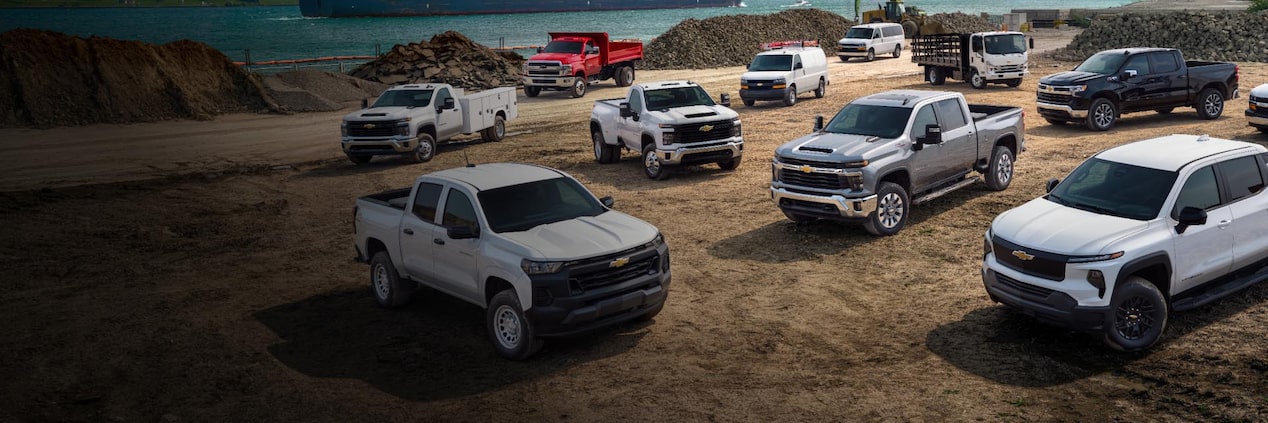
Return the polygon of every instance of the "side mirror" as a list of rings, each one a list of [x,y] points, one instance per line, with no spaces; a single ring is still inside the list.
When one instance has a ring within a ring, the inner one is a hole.
[[[926,135],[919,141],[924,144],[938,144],[942,143],[941,129],[939,125],[935,124],[926,125]]]
[[[450,97],[448,97],[443,101],[442,105],[442,109],[446,109],[446,110],[455,108],[455,102],[454,98]]]
[[[447,234],[449,238],[454,240],[463,239],[478,238],[479,235],[478,231],[474,230],[470,227],[466,226],[454,226],[447,228]]]
[[[632,110],[628,102],[623,102],[619,104],[619,114],[621,118],[626,118],[634,116],[636,114]]]
[[[589,54],[593,55],[595,54],[599,54],[599,48],[597,47],[592,47],[588,49],[587,49],[586,53]]]
[[[1128,69],[1123,72],[1121,76],[1122,81],[1123,80],[1127,80],[1137,76],[1137,72],[1136,70]]]
[[[720,95],[720,99],[719,104],[725,107],[726,107],[730,108],[731,104],[729,93],[724,93]]]
[[[361,109],[365,109],[368,108],[369,103],[367,98],[362,98],[360,104]]]
[[[796,70],[803,69],[803,66],[804,67],[802,63],[796,63],[798,64],[794,64],[793,70]]]
[[[543,53],[545,52],[545,48],[543,46],[539,46],[536,48],[536,52],[539,53]]]
[[[1029,40],[1029,48],[1033,50],[1035,46],[1035,42],[1033,37],[1030,37]]]
[[[1061,180],[1054,178],[1047,180],[1045,187],[1045,193],[1049,193],[1059,185],[1060,181]]]
[[[605,196],[600,199],[601,202],[605,207],[612,208],[614,204],[614,198],[610,196]]]
[[[1190,206],[1186,206],[1181,210],[1177,219],[1179,223],[1175,227],[1177,234],[1183,234],[1189,226],[1205,225],[1208,217],[1205,210]]]
[[[824,116],[820,115],[816,115],[814,119],[814,132],[821,132],[824,128],[825,125],[824,120]]]

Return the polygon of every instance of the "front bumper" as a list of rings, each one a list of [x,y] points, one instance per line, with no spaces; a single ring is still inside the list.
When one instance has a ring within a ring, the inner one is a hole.
[[[533,276],[532,283],[534,305],[525,311],[525,315],[532,323],[536,335],[542,337],[566,337],[579,335],[634,319],[660,309],[667,299],[671,281],[671,272],[667,263],[669,256],[668,247],[655,250],[646,250],[626,256],[632,264],[653,254],[655,271],[622,282],[595,288],[579,288],[575,279],[566,274]]]
[[[411,152],[418,147],[414,139],[403,136],[395,136],[384,138],[352,137],[344,137],[340,140],[343,152],[350,155],[355,154],[367,155],[388,154],[401,154]]]
[[[1083,119],[1087,117],[1088,113],[1087,109],[1079,110],[1067,105],[1036,102],[1036,106],[1040,114],[1045,117],[1063,119]]]
[[[1258,110],[1253,110],[1247,109],[1245,112],[1245,116],[1249,124],[1254,127],[1261,128],[1268,127],[1268,107],[1258,107]]]
[[[526,86],[564,88],[571,88],[577,79],[576,77],[560,77],[538,76],[525,76],[522,83]]]
[[[784,88],[780,89],[740,89],[739,94],[742,99],[769,100],[774,100],[783,99],[790,88]]]
[[[868,47],[864,46],[858,47],[839,47],[837,53],[838,57],[863,57],[867,56],[868,52]]]
[[[1027,71],[1018,71],[1016,72],[1005,72],[1001,73],[993,72],[989,72],[984,75],[985,79],[989,81],[1007,80],[1018,79],[1022,79],[1030,73]]]
[[[1096,331],[1103,328],[1107,315],[1110,311],[1110,307],[1097,307],[1079,306],[1077,300],[1062,291],[1051,291],[1028,284],[984,266],[982,270],[982,278],[987,292],[991,299],[1007,306],[1023,314],[1047,323],[1080,331]]]
[[[830,219],[847,220],[861,219],[869,217],[877,208],[877,195],[872,195],[861,198],[849,198],[839,195],[818,195],[795,192],[782,188],[772,186],[770,189],[772,197],[781,210]]]
[[[661,156],[662,165],[684,165],[710,163],[729,160],[741,156],[743,152],[743,137],[733,137],[727,139],[716,141],[718,144],[696,147],[679,147],[675,148],[663,147],[657,149],[657,154]]]

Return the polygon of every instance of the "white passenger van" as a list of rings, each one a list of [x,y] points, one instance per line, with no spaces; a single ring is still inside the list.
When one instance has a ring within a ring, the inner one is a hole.
[[[846,62],[852,57],[864,57],[866,61],[872,61],[878,53],[890,53],[895,58],[900,57],[906,37],[902,25],[895,23],[873,23],[854,26],[848,30],[843,39],[838,42],[838,56],[842,62]]]
[[[827,69],[826,56],[817,41],[787,41],[763,44],[764,51],[759,53],[749,65],[748,71],[741,76],[740,96],[745,106],[753,106],[756,100],[782,100],[786,106],[794,105],[798,94],[813,91],[817,98],[822,98],[826,92],[826,86],[830,83]]]

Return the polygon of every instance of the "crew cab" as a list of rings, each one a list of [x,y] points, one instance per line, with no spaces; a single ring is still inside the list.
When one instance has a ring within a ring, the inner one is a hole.
[[[1151,111],[1169,115],[1176,107],[1194,107],[1201,119],[1217,119],[1223,112],[1225,98],[1238,98],[1239,67],[1235,64],[1219,62],[1185,61],[1179,50],[1164,48],[1128,48],[1102,51],[1086,59],[1073,70],[1049,75],[1040,79],[1037,91],[1037,110],[1051,124],[1062,125],[1070,121],[1082,121],[1090,130],[1105,131],[1111,129],[1123,113]]]
[[[715,163],[725,170],[733,170],[741,164],[743,145],[741,122],[737,113],[731,109],[729,95],[722,93],[719,103],[715,103],[703,88],[691,81],[668,81],[634,85],[629,91],[626,98],[595,101],[590,120],[590,128],[595,160],[601,164],[613,163],[619,160],[623,148],[641,153],[645,176],[660,180],[669,177],[669,167]]]
[[[1266,148],[1256,144],[1191,135],[1171,135],[1122,145],[1094,155],[1072,171],[1064,181],[1050,180],[1047,194],[996,216],[985,235],[982,277],[990,299],[1044,322],[1097,334],[1113,349],[1128,351],[1149,349],[1163,334],[1173,312],[1189,310],[1230,295],[1268,277],[1263,270],[1268,251],[1268,194],[1263,193],[1268,173],[1265,162]]]
[[[1268,84],[1263,84],[1251,90],[1249,97],[1249,101],[1248,108],[1244,114],[1250,126],[1257,128],[1261,132],[1268,133]]]
[[[470,94],[447,84],[409,84],[388,88],[370,107],[363,100],[362,109],[345,116],[341,125],[341,145],[346,156],[356,164],[368,163],[375,155],[403,155],[415,162],[428,162],[435,156],[438,144],[459,135],[480,132],[483,140],[495,142],[504,139],[506,132],[505,122],[518,117],[516,92],[514,87],[496,88]]]
[[[536,98],[543,89],[556,90],[568,90],[573,98],[585,96],[589,84],[615,78],[616,85],[620,87],[631,86],[635,77],[635,66],[643,57],[643,43],[637,40],[610,41],[607,32],[552,32],[550,42],[524,63],[523,82],[525,95]]]
[[[982,172],[988,189],[1005,190],[1013,180],[1015,159],[1024,149],[1023,111],[1019,108],[968,104],[961,93],[932,91],[896,90],[861,97],[847,104],[824,126],[822,117],[816,117],[814,132],[777,147],[772,165],[771,197],[787,218],[798,223],[822,219],[860,223],[873,235],[886,236],[898,233],[907,223],[910,205],[923,203],[974,183],[979,179],[972,172]]]
[[[541,347],[543,338],[577,335],[635,319],[649,320],[663,309],[671,280],[668,245],[655,226],[612,209],[612,197],[599,199],[568,174],[558,170],[526,164],[493,163],[444,170],[420,176],[411,187],[360,197],[354,209],[354,238],[358,261],[368,262],[374,297],[380,306],[390,308],[405,305],[420,284],[486,309],[486,331],[497,354],[516,361],[529,357]]]

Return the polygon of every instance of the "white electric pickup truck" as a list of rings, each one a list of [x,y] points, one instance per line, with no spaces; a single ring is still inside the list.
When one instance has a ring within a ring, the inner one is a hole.
[[[663,309],[671,279],[668,247],[655,226],[612,209],[612,197],[598,198],[568,174],[558,170],[526,164],[496,163],[442,170],[419,177],[411,187],[360,197],[354,209],[355,245],[359,261],[368,261],[374,297],[382,307],[403,306],[420,284],[487,309],[485,326],[496,353],[513,360],[527,359],[541,347],[541,338],[577,335],[630,320],[650,320]]]
[[[1143,350],[1155,345],[1167,326],[1171,312],[1192,309],[1227,296],[1268,278],[1268,194],[1264,193],[1268,172],[1265,160],[1268,150],[1257,144],[1190,135],[1172,135],[1127,144],[1098,153],[1073,170],[1064,181],[1049,180],[1047,194],[997,216],[985,234],[982,278],[990,298],[1022,313],[1052,324],[1099,334],[1110,347],[1124,351]]]
[[[368,163],[375,155],[403,155],[415,162],[428,162],[435,156],[437,144],[459,135],[480,132],[484,141],[501,141],[506,133],[505,122],[516,118],[518,113],[515,87],[496,88],[465,95],[464,90],[445,84],[411,84],[392,87],[387,90],[369,107],[363,102],[362,109],[344,117],[341,127],[341,141],[343,152],[355,164]]]

